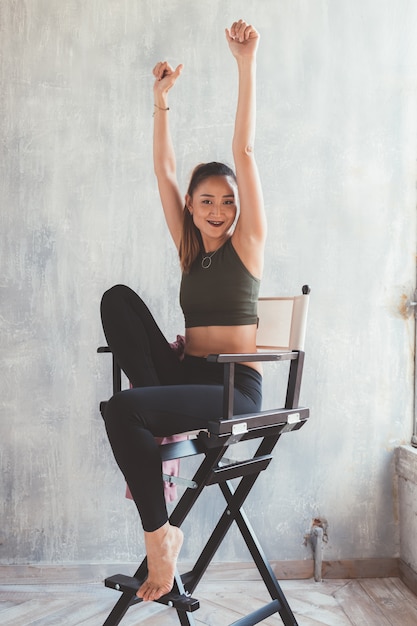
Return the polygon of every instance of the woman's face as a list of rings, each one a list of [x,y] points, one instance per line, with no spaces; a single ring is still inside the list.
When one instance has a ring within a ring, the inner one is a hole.
[[[192,196],[187,195],[186,202],[188,209],[192,215],[195,226],[200,230],[205,250],[209,252],[214,250],[221,246],[232,233],[235,225],[235,221],[238,213],[237,202],[237,188],[235,182],[228,176],[212,176],[201,182],[195,190]]]

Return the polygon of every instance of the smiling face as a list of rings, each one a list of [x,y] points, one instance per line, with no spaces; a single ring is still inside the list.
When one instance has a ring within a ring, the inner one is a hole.
[[[186,200],[187,207],[193,217],[194,224],[200,231],[205,251],[209,252],[217,249],[230,237],[233,232],[238,211],[237,206],[237,186],[229,176],[210,176],[201,182],[196,188],[191,196],[187,195]]]

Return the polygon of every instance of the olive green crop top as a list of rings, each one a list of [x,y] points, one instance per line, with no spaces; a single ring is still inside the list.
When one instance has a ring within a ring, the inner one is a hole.
[[[243,264],[235,250],[229,237],[224,245],[213,254],[211,254],[211,262],[207,268],[202,267],[202,257],[210,257],[207,253],[197,256],[188,274],[183,273],[180,290],[180,304],[184,314],[186,328],[202,326],[221,326],[248,325],[257,323],[257,304],[260,284],[260,280],[252,275]]]

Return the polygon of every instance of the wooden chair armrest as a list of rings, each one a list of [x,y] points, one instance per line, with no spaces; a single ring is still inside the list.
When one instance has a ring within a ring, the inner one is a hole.
[[[220,354],[211,354],[206,357],[208,362],[224,363],[224,370],[223,385],[224,389],[223,396],[223,419],[230,419],[233,415],[233,407],[235,364],[237,363],[271,361],[275,362],[287,360],[296,361],[299,359],[302,361],[304,353],[301,351],[264,351],[266,352],[248,353]]]
[[[216,354],[209,354],[205,359],[210,362],[227,363],[257,362],[266,361],[271,361],[294,360],[298,358],[298,351],[264,351],[266,352],[248,353]]]
[[[299,351],[265,351],[253,353],[210,354],[205,358],[209,362],[215,362],[224,364],[224,373],[223,384],[224,388],[223,405],[223,419],[230,419],[233,415],[234,379],[236,363],[263,362],[275,362],[287,360],[296,360],[304,355]],[[113,394],[121,390],[121,370],[113,355]],[[109,346],[100,346],[97,350],[98,353],[111,353]]]

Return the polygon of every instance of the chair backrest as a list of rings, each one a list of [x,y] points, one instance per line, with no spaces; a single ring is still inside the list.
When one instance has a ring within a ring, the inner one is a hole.
[[[304,347],[310,288],[305,284],[302,289],[302,295],[283,297],[263,297],[258,299],[258,316],[257,347],[260,349],[272,350],[295,350],[304,351]]]

